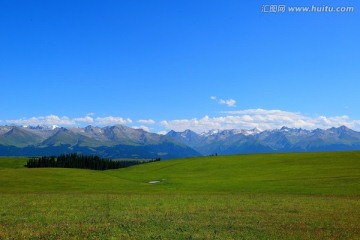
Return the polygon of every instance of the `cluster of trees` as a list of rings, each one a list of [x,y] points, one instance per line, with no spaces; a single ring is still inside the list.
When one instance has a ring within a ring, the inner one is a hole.
[[[75,153],[71,154],[65,154],[58,156],[49,156],[35,157],[29,158],[27,162],[26,167],[31,168],[41,168],[45,167],[56,168],[77,168],[98,170],[102,170],[123,168],[139,164],[150,162],[160,161],[160,158],[155,159],[147,161],[115,161],[110,159],[100,158],[99,156],[91,155],[92,156],[84,155],[79,155]]]
[[[217,155],[219,154],[216,153],[208,155],[209,156],[219,156]]]

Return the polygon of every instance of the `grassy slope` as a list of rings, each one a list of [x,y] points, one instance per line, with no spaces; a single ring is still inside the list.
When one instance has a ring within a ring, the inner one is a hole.
[[[113,176],[121,177],[132,181],[136,181],[140,183],[155,180],[166,179],[161,186],[156,186],[170,191],[223,192],[238,193],[236,192],[275,193],[316,194],[357,195],[360,191],[360,152],[345,152],[341,153],[312,153],[290,154],[264,154],[210,157],[194,158],[140,166],[120,171],[108,171],[107,173]]]
[[[198,192],[209,193],[220,192],[237,193],[241,192],[256,193],[324,194],[335,195],[358,195],[360,191],[360,152],[341,152],[337,153],[312,153],[290,154],[263,154],[193,158],[159,162],[141,165],[125,169],[102,171],[95,171],[75,169],[51,169],[47,168],[37,169],[18,168],[26,163],[26,159],[13,159],[6,158],[0,159],[0,169],[1,173],[0,180],[3,184],[0,192],[72,192],[76,191],[87,192],[110,192],[115,193],[119,192],[150,193],[155,191],[162,193],[185,193]],[[161,184],[155,185],[148,184],[149,181],[166,179]]]
[[[360,152],[334,153],[270,154],[206,157],[158,162],[119,170],[97,171],[70,169],[32,169],[20,168],[26,162],[26,158],[0,158],[0,239],[42,238],[67,239],[75,238],[102,239],[190,239],[342,239],[360,239],[360,229],[358,225],[360,218]],[[148,181],[167,179],[156,185],[148,184]]]

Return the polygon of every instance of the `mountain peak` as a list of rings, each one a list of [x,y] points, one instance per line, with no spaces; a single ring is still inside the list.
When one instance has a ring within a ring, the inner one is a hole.
[[[331,132],[336,132],[338,134],[346,133],[350,133],[354,132],[353,130],[343,125],[339,127],[336,127],[338,128],[333,127],[327,130]]]
[[[341,126],[337,128],[340,130],[345,131],[352,130],[344,125]]]
[[[187,129],[183,132],[186,133],[194,133],[192,130],[188,129]]]
[[[207,131],[209,132],[204,132],[200,134],[203,136],[209,136],[218,134],[220,131],[219,129],[213,129],[211,130]]]
[[[248,131],[251,132],[253,134],[258,134],[262,132],[263,132],[263,130],[259,128],[256,127]]]

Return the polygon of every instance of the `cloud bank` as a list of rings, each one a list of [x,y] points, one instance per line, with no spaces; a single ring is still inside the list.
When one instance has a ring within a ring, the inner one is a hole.
[[[142,125],[140,126],[134,126],[131,128],[136,129],[141,129],[147,132],[150,132],[150,128],[146,126]]]
[[[150,125],[157,123],[155,121],[151,119],[146,119],[148,120],[138,120],[138,123],[149,125]]]
[[[318,128],[325,129],[332,127],[338,127],[344,125],[352,129],[360,131],[360,120],[354,120],[345,115],[341,116],[309,116],[296,112],[291,112],[279,110],[253,109],[245,109],[247,110],[229,111],[220,112],[221,116],[212,117],[207,115],[201,118],[181,119],[164,120],[157,123],[155,120],[149,119],[133,121],[131,119],[116,116],[96,117],[89,114],[83,117],[72,118],[65,116],[61,116],[52,115],[19,119],[15,120],[1,120],[0,124],[34,126],[40,125],[73,127],[89,125],[100,126],[105,126],[121,124],[122,125],[130,125],[130,127],[143,129],[146,131],[154,131],[163,134],[168,130],[182,131],[189,129],[199,133],[208,131],[214,129],[249,129],[258,128],[262,130],[275,129],[280,128],[284,126],[293,128],[314,129]],[[139,123],[139,126],[134,126],[134,123]]]
[[[187,129],[190,129],[196,132],[205,132],[214,129],[249,129],[258,128],[263,130],[280,128],[284,126],[293,128],[314,129],[319,128],[326,129],[332,127],[338,127],[343,125],[356,130],[360,130],[360,120],[352,120],[347,116],[336,116],[332,117],[320,116],[312,117],[304,115],[300,113],[277,110],[253,109],[249,109],[247,110],[221,112],[226,116],[214,117],[205,116],[199,119],[198,118],[175,120],[167,120],[161,121],[161,125],[168,130],[183,131]]]
[[[1,121],[7,124],[22,125],[28,126],[47,125],[70,126],[75,126],[87,124],[96,125],[106,125],[127,124],[132,123],[132,120],[128,118],[116,117],[111,116],[103,117],[99,117],[95,118],[89,115],[84,117],[76,118],[70,118],[66,116],[61,117],[54,115],[47,115],[49,116],[44,116],[27,118],[23,118],[15,120],[7,120]]]

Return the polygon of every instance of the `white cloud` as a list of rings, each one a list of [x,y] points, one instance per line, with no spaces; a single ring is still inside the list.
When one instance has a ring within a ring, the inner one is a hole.
[[[115,117],[111,116],[99,118],[99,117],[95,119],[89,115],[83,116],[85,117],[71,118],[64,116],[60,117],[55,115],[50,115],[46,116],[43,116],[27,118],[23,118],[14,120],[4,120],[5,124],[25,125],[29,126],[29,125],[33,126],[42,125],[48,125],[71,126],[76,126],[86,124],[100,125],[123,124],[127,124],[132,122],[132,120],[128,118],[126,119],[119,117]]]
[[[160,131],[158,132],[157,133],[157,134],[162,135],[166,135],[167,133],[167,131]]]
[[[150,128],[146,126],[142,125],[140,126],[134,126],[131,128],[136,129],[141,129],[147,132],[150,132]]]
[[[183,131],[187,129],[190,129],[197,132],[205,132],[214,129],[246,129],[259,128],[264,130],[280,128],[284,126],[295,128],[301,128],[308,129],[338,127],[343,125],[356,130],[360,130],[360,120],[352,120],[347,116],[338,116],[330,117],[322,116],[312,117],[304,115],[300,113],[277,110],[253,109],[246,110],[222,112],[228,115],[225,116],[213,117],[205,116],[199,119],[196,118],[188,119],[162,121],[160,125],[169,130]]]
[[[93,118],[89,116],[84,116],[86,117],[78,118],[74,118],[73,120],[78,123],[93,123],[94,121],[94,119]]]
[[[234,99],[230,99],[226,100],[220,99],[219,102],[220,104],[224,104],[228,106],[229,107],[235,107],[236,105],[236,101]]]
[[[216,101],[220,104],[227,105],[229,107],[235,107],[236,105],[236,100],[232,99],[225,100],[223,99],[219,99],[215,96],[211,96],[210,99]]]
[[[248,129],[259,128],[264,130],[280,128],[284,126],[296,128],[311,129],[319,128],[326,129],[332,127],[338,127],[344,125],[355,130],[360,130],[360,120],[352,119],[348,116],[344,115],[340,116],[310,116],[302,114],[298,112],[291,112],[279,110],[253,109],[235,111],[225,111],[221,113],[223,116],[212,117],[207,115],[201,118],[166,120],[159,122],[163,129],[157,127],[153,129],[148,126],[156,123],[153,119],[143,120],[138,120],[139,125],[132,128],[140,128],[146,131],[154,130],[161,131],[160,134],[166,134],[165,130],[183,131],[187,129],[190,129],[196,132],[205,132],[214,129]],[[81,117],[72,118],[65,116],[50,115],[27,118],[22,118],[14,120],[2,120],[3,124],[30,125],[34,126],[38,125],[77,126],[82,126],[90,124],[97,126],[103,126],[120,124],[124,125],[132,123],[132,119],[113,116],[99,117],[95,117],[88,115]]]
[[[27,118],[23,118],[15,120],[5,120],[5,122],[9,124],[22,125],[35,125],[33,126],[40,125],[74,125],[75,123],[75,121],[65,116],[61,117],[54,115],[47,115],[49,116],[44,116]]]
[[[144,124],[151,125],[157,123],[155,121],[151,119],[146,119],[148,120],[138,120],[139,123]]]
[[[128,118],[126,119],[125,119],[121,117],[117,117],[109,116],[107,117],[99,117],[95,119],[96,124],[100,125],[104,125],[121,124],[125,124],[132,123],[132,120]]]

